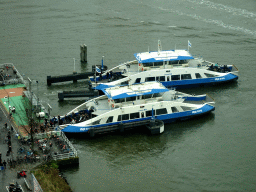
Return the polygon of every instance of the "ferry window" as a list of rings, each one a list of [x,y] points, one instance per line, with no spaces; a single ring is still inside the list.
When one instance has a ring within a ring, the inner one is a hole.
[[[192,110],[190,107],[182,106],[181,107],[183,110],[184,111]]]
[[[175,107],[171,107],[173,113],[178,112],[179,112],[177,108]]]
[[[198,79],[202,78],[200,74],[201,73],[195,73],[196,78]]]
[[[170,77],[168,75],[167,77],[167,81],[170,81]]]
[[[120,103],[125,102],[125,98],[121,98],[120,100],[119,98]]]
[[[136,100],[136,96],[132,97],[127,97],[126,100],[127,102],[131,101],[135,101]]]
[[[159,81],[160,77],[158,75],[156,78],[156,81]]]
[[[166,72],[170,72],[170,70],[166,70]]]
[[[143,66],[148,67],[154,66],[153,65],[153,63],[143,63]]]
[[[146,77],[145,80],[145,82],[151,81],[155,81],[155,77]]]
[[[169,61],[170,64],[178,64],[178,63],[177,59],[176,61],[170,61],[172,62]]]
[[[118,119],[117,121],[121,121],[122,119],[121,118],[121,114],[120,116],[119,114]]]
[[[111,116],[107,119],[106,123],[108,123],[113,122],[113,116]]]
[[[160,81],[165,81],[165,76],[160,76]]]
[[[152,97],[152,95],[150,94],[146,95],[142,95],[142,99],[148,99]]]
[[[162,66],[164,64],[161,62],[156,62],[155,61],[154,66]]]
[[[98,120],[92,123],[92,125],[96,125],[100,123],[101,119],[99,120]]]
[[[128,85],[128,81],[125,81],[120,84],[122,85]]]
[[[215,75],[207,73],[203,73],[207,76],[205,77],[215,77]]]
[[[122,120],[129,120],[129,114],[125,114],[123,115],[122,116]]]
[[[180,60],[179,64],[184,64],[189,62],[186,60]]]
[[[136,83],[140,83],[141,82],[141,78],[137,78],[135,82]]]
[[[139,118],[139,112],[135,112],[137,113],[131,113],[130,115],[130,119],[134,119]]]
[[[180,75],[172,75],[171,77],[172,81],[179,80],[180,80]]]
[[[146,117],[152,116],[152,110],[148,110],[150,111],[146,111]],[[155,116],[155,112],[154,110],[154,114]]]
[[[167,114],[167,112],[166,108],[161,108],[163,109],[156,109],[156,115]]]
[[[191,74],[182,74],[181,76],[181,80],[189,79],[193,79],[191,77]]]
[[[120,99],[114,99],[115,104],[116,103],[120,103]]]

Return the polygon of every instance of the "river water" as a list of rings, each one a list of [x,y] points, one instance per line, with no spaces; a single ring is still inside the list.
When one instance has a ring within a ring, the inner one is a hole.
[[[24,76],[33,80],[33,91],[38,94],[41,102],[49,103],[53,109],[51,113],[55,115],[62,115],[82,103],[84,99],[76,99],[59,102],[57,93],[66,90],[80,90],[87,87],[86,82],[53,84],[47,87],[46,79],[47,75],[54,75],[71,74],[74,70],[80,72],[91,71],[92,65],[99,64],[104,55],[104,64],[110,67],[134,59],[133,53],[157,50],[157,41],[161,40],[163,50],[178,48],[187,49],[188,40],[192,43],[191,54],[198,56],[202,56],[207,60],[221,64],[235,64],[239,70],[239,78],[237,82],[219,86],[183,90],[183,92],[198,94],[208,93],[216,100],[216,109],[212,114],[192,120],[166,125],[164,134],[152,136],[143,131],[135,131],[124,134],[109,134],[92,139],[77,137],[70,138],[79,151],[80,161],[79,167],[66,169],[64,173],[74,191],[252,191],[256,190],[256,161],[255,98],[256,20],[256,2],[252,0],[243,1],[239,0],[158,0],[154,1],[144,0],[109,1],[97,0],[49,1],[51,0],[35,1],[29,0],[23,1],[1,0],[0,5],[1,26],[0,31],[0,63],[13,63]],[[80,64],[80,44],[86,44],[88,48],[88,64]],[[73,58],[77,59],[75,66]]]

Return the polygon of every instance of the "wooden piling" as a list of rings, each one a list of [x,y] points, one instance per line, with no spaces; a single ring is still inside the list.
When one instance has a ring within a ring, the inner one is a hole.
[[[84,43],[84,45],[80,45],[80,60],[82,63],[86,63],[87,61],[87,47]]]

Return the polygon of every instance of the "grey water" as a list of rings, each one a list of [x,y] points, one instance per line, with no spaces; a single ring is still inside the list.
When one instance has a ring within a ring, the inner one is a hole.
[[[37,1],[28,0],[22,1],[1,0],[0,5],[0,63],[13,63],[24,77],[31,77],[33,91],[38,95],[42,103],[49,103],[53,108],[51,113],[55,115],[64,114],[83,102],[84,98],[69,100],[59,103],[57,93],[66,90],[79,90],[84,89],[89,85],[84,81],[63,83],[47,86],[46,79],[48,75],[54,75],[70,74],[74,71],[80,72],[91,71],[92,65],[99,64],[104,55],[104,64],[110,67],[134,59],[133,53],[157,50],[157,41],[161,40],[163,50],[178,48],[187,49],[188,40],[193,44],[189,50],[193,55],[200,56],[207,60],[221,64],[234,64],[239,70],[239,81],[230,84],[211,87],[187,89],[182,92],[197,94],[208,93],[216,100],[216,110],[209,115],[186,121],[166,125],[164,134],[152,136],[142,131],[134,131],[123,134],[109,134],[92,139],[77,137],[70,138],[79,151],[80,161],[79,167],[65,169],[64,174],[74,191],[252,191],[256,191],[256,148],[255,111],[256,53],[256,0],[171,0],[143,0],[109,1],[97,0],[49,1],[51,0]],[[88,64],[80,64],[80,46],[85,43],[88,48]]]

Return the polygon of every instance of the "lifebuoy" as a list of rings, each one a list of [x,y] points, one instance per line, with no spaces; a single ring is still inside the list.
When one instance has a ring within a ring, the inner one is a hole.
[[[139,65],[140,66],[141,66],[140,62]]]
[[[113,109],[115,106],[113,103],[112,105]]]
[[[144,70],[142,67],[142,72]]]

